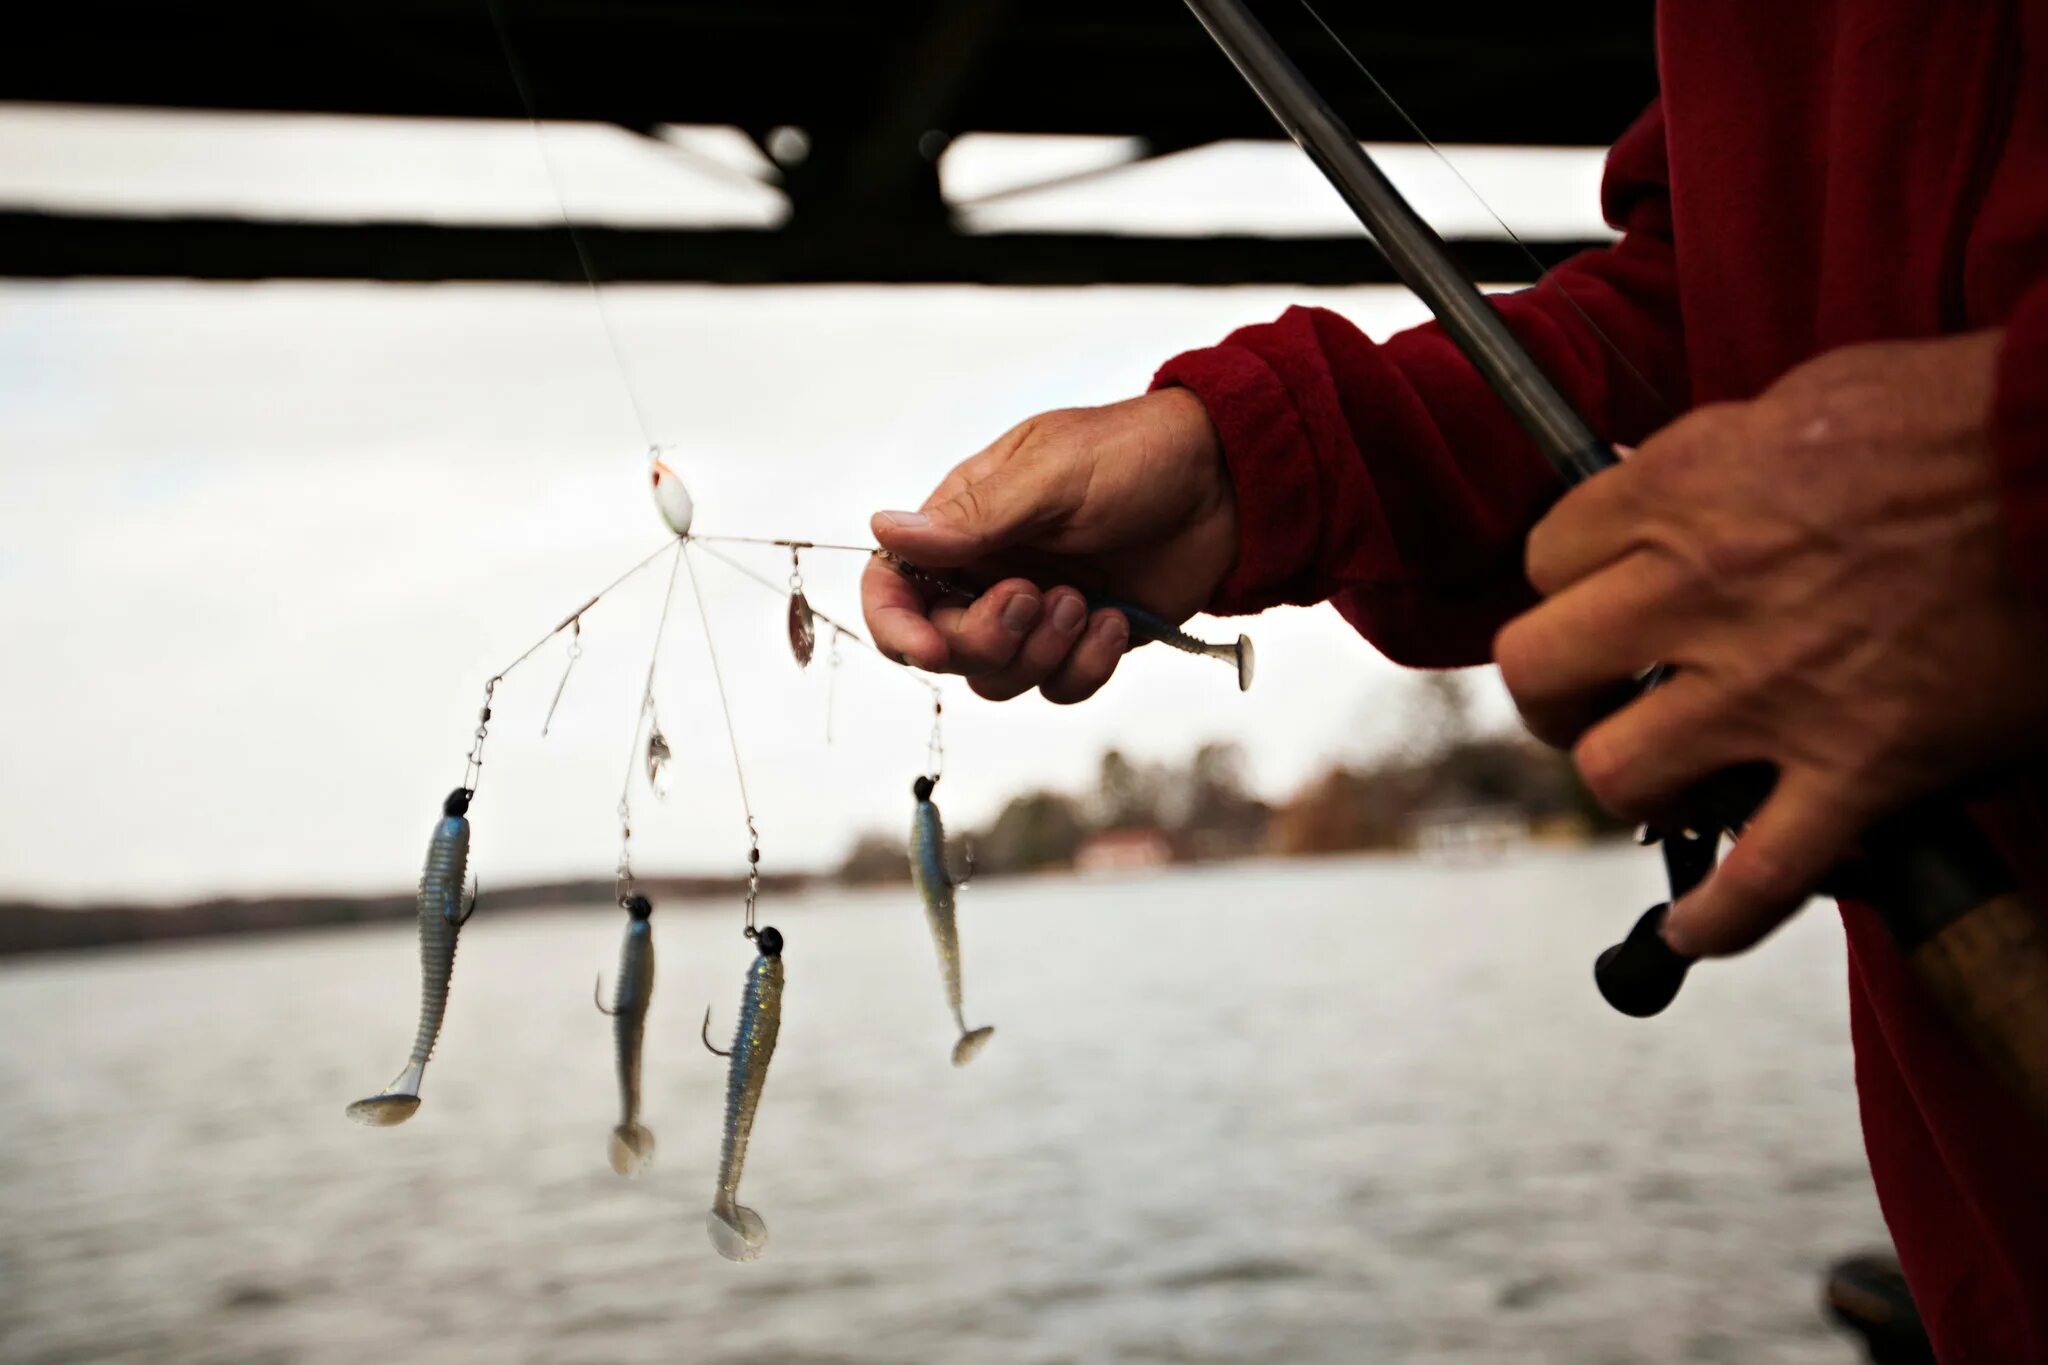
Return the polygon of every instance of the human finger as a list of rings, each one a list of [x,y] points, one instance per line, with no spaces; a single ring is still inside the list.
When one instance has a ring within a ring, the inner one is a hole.
[[[1637,530],[1643,517],[1637,487],[1628,464],[1595,475],[1565,494],[1530,531],[1525,548],[1525,570],[1530,584],[1547,597],[1626,555],[1638,542]]]
[[[943,638],[927,617],[925,596],[916,585],[880,558],[868,562],[861,580],[862,611],[875,647],[886,656],[928,671],[943,671],[947,665],[948,651]]]
[[[1682,596],[1686,578],[1659,555],[1638,552],[1577,582],[1513,620],[1497,634],[1493,651],[1503,679],[1530,729],[1549,744],[1567,746],[1599,713],[1593,709],[1615,685],[1640,675],[1674,649],[1690,623],[1689,605]]]
[[[989,673],[1009,666],[1042,613],[1042,598],[1037,586],[1027,579],[1011,578],[1000,582],[963,605],[943,601],[931,609],[928,619],[947,648],[947,670],[970,675]]]
[[[1029,536],[1033,529],[1052,525],[1072,509],[1056,460],[1013,460],[997,466],[986,477],[961,483],[955,490],[917,511],[893,510],[878,512],[871,519],[871,529],[883,548],[913,562],[934,567],[953,567],[976,561]]]
[[[1037,623],[1007,667],[972,678],[969,685],[979,695],[988,700],[1005,702],[1040,685],[1063,665],[1082,635],[1089,616],[1084,596],[1074,588],[1061,587],[1046,594],[1044,608]]]
[[[1674,950],[1693,957],[1732,955],[1745,950],[1763,938],[1814,894],[1821,880],[1846,854],[1867,812],[1828,781],[1795,770],[1782,775],[1769,798],[1707,880],[1671,908],[1661,933]]]
[[[1104,608],[1092,613],[1082,638],[1061,666],[1039,686],[1046,700],[1063,705],[1077,703],[1094,694],[1110,677],[1129,645],[1129,624],[1120,611]]]
[[[1727,721],[1719,689],[1708,678],[1681,672],[1591,727],[1576,744],[1572,757],[1588,790],[1603,807],[1626,819],[1643,819],[1661,815],[1673,808],[1686,791],[1708,776],[1753,758],[1741,735]]]

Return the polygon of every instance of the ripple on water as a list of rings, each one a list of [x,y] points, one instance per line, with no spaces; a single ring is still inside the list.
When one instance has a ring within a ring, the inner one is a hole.
[[[1311,1268],[1286,1260],[1251,1257],[1189,1268],[1157,1276],[1147,1282],[1155,1289],[1184,1290],[1221,1286],[1267,1284],[1315,1277],[1316,1272]]]
[[[783,897],[775,917],[805,949],[748,1163],[747,1195],[776,1231],[765,1261],[737,1272],[712,1256],[701,1229],[724,1079],[696,1042],[706,990],[732,988],[730,915],[657,917],[663,980],[649,1022],[646,1081],[662,1162],[639,1182],[611,1176],[601,1142],[616,1112],[610,1036],[590,1012],[589,977],[616,960],[615,920],[586,912],[506,918],[465,937],[429,1109],[404,1129],[366,1134],[340,1116],[410,1036],[417,951],[409,925],[18,962],[0,976],[0,1351],[6,1361],[564,1361],[906,1365],[1281,1361],[1294,1365],[1562,1365],[1695,1359],[1842,1365],[1848,1351],[1817,1329],[1817,1269],[1842,1251],[1883,1240],[1854,1122],[1842,990],[1839,925],[1802,916],[1761,953],[1690,985],[1685,1009],[1651,1025],[1615,1022],[1590,995],[1585,964],[1632,907],[1657,900],[1657,860],[1626,848],[1450,868],[1379,859],[1211,868],[1117,881],[994,880],[977,889],[965,934],[971,997],[1004,1039],[963,1073],[945,1065],[929,944],[918,908],[897,895]]]

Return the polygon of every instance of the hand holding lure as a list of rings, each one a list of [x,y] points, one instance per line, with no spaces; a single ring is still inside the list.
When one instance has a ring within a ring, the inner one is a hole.
[[[944,827],[941,816],[932,798],[936,779],[920,775],[913,784],[914,809],[909,848],[911,873],[925,910],[939,961],[947,1002],[959,1034],[952,1051],[953,1066],[963,1066],[977,1055],[993,1035],[993,1025],[970,1029],[964,1021],[962,976],[956,918],[955,893],[963,883],[956,882],[946,864]]]
[[[1115,610],[1126,618],[1134,643],[1158,642],[1191,655],[1218,659],[1231,665],[1236,673],[1240,691],[1247,691],[1253,682],[1256,660],[1252,641],[1241,633],[1233,643],[1212,643],[1201,640],[1144,607],[1121,598],[1081,590],[1088,610]],[[932,572],[880,547],[775,538],[692,534],[687,537],[691,542],[767,545],[789,548],[794,552],[811,549],[860,553],[888,564],[900,575],[943,595],[969,599],[980,596],[986,589]],[[801,666],[809,662],[817,620],[833,624],[803,598],[800,576],[792,575],[789,621],[792,647]]]
[[[707,1007],[702,1035],[706,1049],[729,1060],[726,1103],[717,1186],[705,1224],[714,1248],[728,1260],[747,1261],[759,1258],[768,1237],[765,1222],[755,1210],[738,1203],[738,1189],[753,1125],[779,1033],[784,973],[781,955],[784,939],[771,925],[753,932],[758,954],[747,975],[734,1041],[729,1052],[711,1045],[708,1035],[710,1012]]]
[[[1200,640],[1148,609],[1123,599],[1082,590],[1088,611],[1113,610],[1125,616],[1134,643],[1157,642],[1194,656],[1214,658],[1234,666],[1240,691],[1249,691],[1255,673],[1255,652],[1249,637],[1241,633],[1233,643],[1213,643]],[[947,595],[974,598],[986,591],[928,571],[890,552],[878,549],[873,553],[905,577]]]
[[[451,793],[431,837],[417,896],[417,912],[421,973],[421,1005],[415,1040],[406,1068],[382,1093],[349,1104],[346,1116],[367,1126],[393,1126],[407,1121],[420,1105],[419,1089],[443,1022],[459,932],[475,909],[476,896],[463,897],[470,831],[466,814],[473,791],[466,786]]]
[[[655,957],[649,920],[654,906],[646,896],[636,893],[626,896],[620,904],[629,917],[624,936],[612,1007],[607,1010],[593,987],[598,1009],[612,1018],[622,1114],[610,1137],[609,1156],[611,1167],[620,1175],[633,1176],[651,1159],[655,1148],[654,1134],[639,1122],[644,1025],[654,983]]]

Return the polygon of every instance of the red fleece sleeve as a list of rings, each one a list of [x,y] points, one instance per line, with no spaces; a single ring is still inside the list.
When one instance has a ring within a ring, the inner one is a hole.
[[[2037,603],[2048,609],[2048,280],[2034,286],[2007,323],[1999,357],[1992,421],[1992,439],[2001,485],[2005,525],[2015,567]]]
[[[1541,456],[1455,347],[1433,324],[1376,344],[1334,313],[1294,307],[1275,322],[1241,329],[1213,348],[1182,354],[1161,367],[1153,386],[1183,385],[1199,395],[1217,427],[1238,506],[1241,539],[1236,567],[1209,609],[1232,614],[1335,597],[1346,618],[1393,660],[1426,667],[1484,662],[1497,627],[1532,599],[1521,572],[1522,538],[1562,489]],[[1602,194],[1605,216],[1625,235],[1612,247],[1575,256],[1533,289],[1499,299],[1498,309],[1548,373],[1606,438],[1633,444],[1686,406],[1686,367],[1676,288],[1662,114],[1654,104],[1611,150]]]

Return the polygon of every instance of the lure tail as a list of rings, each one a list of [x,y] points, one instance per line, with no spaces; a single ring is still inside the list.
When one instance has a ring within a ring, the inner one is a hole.
[[[1240,692],[1248,691],[1253,682],[1256,662],[1252,641],[1241,633],[1234,643],[1210,643],[1197,640],[1177,631],[1174,637],[1168,637],[1165,642],[1186,652],[1213,657],[1235,666]]]
[[[741,1262],[751,1261],[759,1257],[766,1243],[768,1234],[765,1222],[755,1210],[735,1202],[723,1202],[713,1207],[707,1215],[706,1224],[711,1241],[719,1254],[729,1260]]]
[[[1255,670],[1255,653],[1250,639],[1241,633],[1234,643],[1214,643],[1201,640],[1146,609],[1114,598],[1091,599],[1091,605],[1112,608],[1125,615],[1135,640],[1154,640],[1191,655],[1211,657],[1232,665],[1235,670],[1240,691],[1248,691],[1252,684]]]
[[[415,1061],[383,1093],[351,1103],[345,1112],[350,1119],[367,1126],[395,1126],[408,1120],[420,1106],[419,1088],[423,1078],[424,1063]]]
[[[952,1064],[957,1067],[963,1066],[977,1056],[992,1036],[995,1030],[993,1026],[984,1026],[961,1034],[952,1051]]]
[[[642,1124],[635,1122],[617,1125],[611,1132],[609,1148],[610,1165],[619,1175],[633,1176],[652,1159],[655,1148],[654,1134]]]

